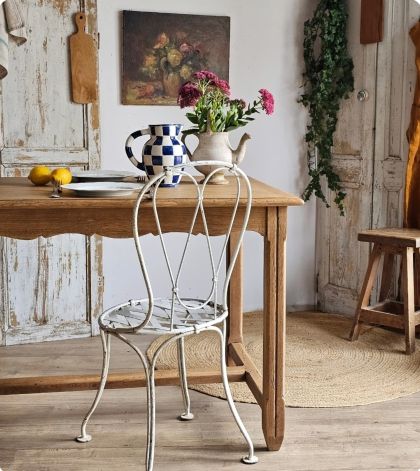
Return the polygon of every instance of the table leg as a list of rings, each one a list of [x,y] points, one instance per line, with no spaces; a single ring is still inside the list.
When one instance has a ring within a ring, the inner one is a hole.
[[[227,325],[227,356],[226,356],[228,365],[232,366],[236,365],[229,351],[229,345],[236,343],[243,343],[243,249],[241,248],[238,255],[234,269],[232,273],[228,294],[228,301],[229,315]],[[227,249],[227,264],[230,263],[231,256],[238,242],[238,234],[232,232]]]
[[[285,251],[287,216],[287,207],[274,208],[267,208],[267,227],[264,245],[264,286],[263,375],[262,427],[268,449],[274,451],[279,450],[283,441],[285,416],[284,388],[285,336],[285,316],[286,312],[285,293],[285,268],[286,258]]]

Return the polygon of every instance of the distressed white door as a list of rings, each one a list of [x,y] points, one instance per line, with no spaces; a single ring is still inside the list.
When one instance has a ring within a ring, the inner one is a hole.
[[[346,215],[342,217],[333,204],[329,210],[320,203],[317,207],[317,270],[318,302],[321,310],[345,313],[353,312],[367,259],[367,247],[359,244],[357,240],[358,231],[371,227],[372,213],[373,161],[376,93],[376,75],[377,45],[360,45],[360,0],[347,2],[349,10],[349,26],[348,31],[349,49],[354,61],[355,90],[348,100],[344,101],[340,113],[334,144],[334,166],[341,179],[344,189],[347,194],[345,201]],[[358,90],[366,90],[370,96],[364,101],[358,101],[357,96]]]
[[[335,209],[326,210],[319,205],[319,224],[317,230],[318,298],[320,308],[326,311],[353,314],[366,270],[369,246],[356,240],[359,230],[381,227],[402,226],[403,190],[407,150],[405,133],[409,123],[411,105],[416,78],[415,51],[408,34],[410,28],[420,18],[420,6],[413,0],[385,0],[384,42],[367,46],[359,44],[360,1],[348,2],[350,13],[349,39],[351,52],[355,63],[355,92],[349,101],[344,104],[336,136],[334,150],[334,160],[347,193],[346,204],[346,217],[340,217]],[[356,94],[361,89],[367,90],[370,98],[359,103]]]
[[[378,46],[378,68],[376,126],[373,201],[373,227],[393,227],[402,225],[403,192],[408,148],[406,133],[410,120],[410,114],[417,74],[415,63],[415,49],[409,34],[409,29],[420,19],[420,6],[415,0],[388,0],[386,4],[385,41]]]
[[[1,116],[4,145],[0,155],[0,172],[2,176],[26,176],[33,165],[45,164],[51,167],[94,168],[99,165],[98,105],[79,105],[71,102],[68,42],[68,36],[75,31],[73,15],[82,8],[88,13],[88,31],[96,35],[96,0],[52,0],[24,0],[29,41],[22,47],[11,46],[9,75],[2,82]],[[64,235],[46,239],[42,238],[32,241],[18,241],[4,238],[0,240],[0,345],[67,338],[92,334],[92,321],[98,314],[101,308],[102,279],[100,238],[89,238],[79,235]]]

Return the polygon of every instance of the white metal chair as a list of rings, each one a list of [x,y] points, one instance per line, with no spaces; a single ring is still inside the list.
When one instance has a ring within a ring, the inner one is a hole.
[[[236,409],[229,386],[225,361],[226,319],[228,315],[227,294],[229,283],[247,225],[251,208],[252,192],[250,183],[243,171],[233,164],[206,161],[190,163],[165,168],[162,173],[153,177],[142,189],[135,204],[133,215],[133,234],[139,260],[147,291],[147,299],[131,300],[108,309],[98,318],[103,348],[103,365],[100,385],[93,403],[81,426],[81,434],[75,440],[83,443],[92,440],[86,431],[87,423],[97,406],[104,390],[109,369],[111,336],[117,337],[131,347],[138,355],[144,368],[147,382],[148,423],[147,432],[146,471],[153,471],[155,436],[155,383],[154,378],[156,363],[159,355],[168,344],[177,341],[180,379],[185,410],[179,419],[184,420],[194,419],[190,407],[184,352],[184,337],[206,331],[213,331],[217,333],[221,344],[221,371],[228,404],[235,420],[248,446],[248,455],[241,459],[245,464],[253,464],[258,462],[251,439]],[[160,183],[173,172],[181,174],[184,179],[189,179],[195,187],[197,199],[189,231],[181,251],[181,259],[176,273],[172,268],[159,218],[158,196]],[[224,172],[233,177],[230,184],[236,186],[236,193],[232,207],[232,217],[224,238],[220,257],[215,260],[210,239],[205,208],[205,192],[209,179],[218,172]],[[212,288],[206,299],[181,299],[179,281],[185,258],[199,215],[200,215],[212,272]],[[154,297],[140,241],[139,232],[142,223],[141,216],[142,202],[150,197],[158,235],[172,285],[170,296],[166,299]],[[125,334],[144,334],[162,335],[173,334],[157,350],[150,361],[144,353],[127,338]],[[240,232],[226,274],[219,302],[218,283],[220,272],[234,224],[238,227],[237,217],[240,201],[245,207],[244,215],[239,222]],[[201,184],[185,170],[199,165],[214,165],[214,171]]]

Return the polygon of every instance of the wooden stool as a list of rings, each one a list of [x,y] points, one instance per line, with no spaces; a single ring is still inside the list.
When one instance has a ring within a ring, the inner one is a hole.
[[[414,272],[414,255],[419,258],[420,238],[420,230],[412,229],[400,229],[384,229],[370,230],[359,233],[358,240],[373,243],[368,266],[358,304],[350,337],[351,341],[358,340],[360,324],[364,323],[381,325],[404,330],[406,342],[406,353],[411,355],[415,350],[415,328],[420,322],[420,310],[416,311],[415,302],[415,296],[417,292],[417,277]],[[387,299],[392,284],[393,266],[395,255],[401,255],[402,259],[401,285],[403,302],[394,301]],[[382,254],[384,254],[383,271],[378,304],[369,307],[369,301]],[[418,271],[418,261],[416,265]]]

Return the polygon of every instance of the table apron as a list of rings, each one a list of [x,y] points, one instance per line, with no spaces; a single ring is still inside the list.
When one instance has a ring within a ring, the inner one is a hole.
[[[40,237],[49,237],[57,235],[71,233],[89,235],[99,235],[112,238],[132,238],[132,208],[82,208],[32,209],[10,208],[12,209],[0,209],[0,236],[28,240]],[[188,232],[192,221],[194,208],[166,207],[158,210],[163,232]],[[210,235],[223,235],[226,231],[232,216],[232,209],[223,207],[211,207],[205,209],[207,222]],[[266,227],[266,208],[262,207],[252,208],[247,230],[265,235]],[[152,212],[152,208],[144,208],[139,215],[139,230],[141,235],[157,233],[156,224]],[[239,231],[244,213],[244,208],[239,208],[233,230]],[[202,220],[198,217],[193,233],[198,234],[203,233],[204,229]]]

